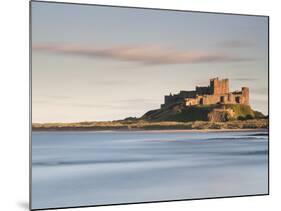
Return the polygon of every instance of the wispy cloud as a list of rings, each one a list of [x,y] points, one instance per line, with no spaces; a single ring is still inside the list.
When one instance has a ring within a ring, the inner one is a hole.
[[[122,85],[135,84],[135,83],[130,82],[132,81],[124,80],[102,80],[98,81],[93,81],[92,83],[96,85],[107,86],[118,86]]]
[[[45,96],[39,95],[41,96],[36,95],[32,97],[34,98],[32,99],[33,103],[38,104],[46,104],[54,102],[59,102],[63,101],[63,102],[67,100],[71,100],[72,99],[71,96],[61,95],[43,95]]]
[[[233,78],[232,80],[236,81],[247,82],[259,80],[257,78],[243,77],[240,78]]]
[[[99,109],[122,110],[127,110],[133,108],[131,107],[138,108],[143,108],[143,104],[144,104],[149,107],[157,105],[158,106],[162,102],[159,102],[159,100],[148,98],[139,98],[123,99],[117,100],[111,101],[113,100],[108,100],[103,103],[95,102],[82,102],[74,98],[68,97],[64,99],[65,98],[56,98],[60,96],[49,96],[43,99],[39,98],[33,99],[32,103],[35,104],[52,105],[68,107],[85,108]]]
[[[268,95],[266,94],[258,93],[254,93],[250,95],[250,99],[251,101],[260,102],[267,102],[268,100]]]
[[[268,88],[266,87],[260,87],[258,88],[253,88],[252,91],[253,92],[257,94],[261,94],[268,95]]]
[[[253,43],[247,41],[237,40],[227,40],[229,41],[225,41],[218,43],[219,48],[220,47],[227,48],[240,48],[249,47],[253,46]]]
[[[121,61],[125,61],[138,62],[144,64],[188,64],[197,63],[230,62],[238,62],[249,61],[254,60],[251,58],[247,58],[230,55],[224,53],[211,51],[199,51],[195,50],[185,51],[181,51],[172,49],[149,45],[143,46],[130,46],[110,48],[97,48],[88,46],[72,45],[42,44],[37,44],[33,45],[33,50],[38,50],[46,52],[77,55],[87,57],[98,57],[117,60]]]
[[[117,102],[119,102],[128,104],[132,104],[145,103],[154,103],[159,101],[157,99],[149,98],[135,98],[133,99],[122,99]]]

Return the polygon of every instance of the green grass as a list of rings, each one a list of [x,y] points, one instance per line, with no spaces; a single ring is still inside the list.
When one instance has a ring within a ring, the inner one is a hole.
[[[260,118],[263,115],[259,112],[253,111],[249,105],[235,104],[213,104],[211,105],[198,105],[189,107],[185,107],[181,105],[175,105],[164,109],[152,110],[146,113],[141,119],[149,121],[178,121],[182,122],[195,121],[208,121],[209,119],[208,114],[215,109],[231,109],[234,111],[234,115],[231,120],[239,119],[242,120],[251,119],[255,118],[255,114],[259,114]]]
[[[159,130],[180,129],[178,130],[184,129],[188,130],[197,129],[199,130],[210,129],[259,129],[263,128],[264,129],[268,128],[268,119],[253,119],[251,120],[245,120],[243,121],[239,120],[224,122],[216,122],[200,121],[180,122],[172,121],[150,122],[141,120],[133,123],[124,122],[120,121],[104,122],[87,122],[87,125],[83,122],[73,123],[54,123],[36,124],[36,123],[32,125],[33,131],[58,131],[62,130],[63,131],[68,130],[66,131],[85,130]]]
[[[245,117],[250,116],[255,117],[255,116],[254,112],[249,105],[235,104],[228,104],[230,105],[225,105],[226,108],[231,108],[235,113],[237,117],[242,116],[240,117]]]

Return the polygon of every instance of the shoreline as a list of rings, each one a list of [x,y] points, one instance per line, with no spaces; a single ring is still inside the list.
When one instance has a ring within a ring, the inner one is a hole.
[[[157,132],[172,133],[178,133],[183,132],[181,133],[192,132],[204,133],[211,132],[265,132],[269,133],[268,129],[266,128],[246,128],[244,129],[115,129],[111,130],[107,129],[76,129],[72,130],[68,129],[36,129],[32,129],[32,132],[141,132],[152,132],[159,133]]]
[[[268,119],[252,119],[250,120],[240,120],[224,122],[195,121],[193,122],[163,122],[131,121],[105,122],[88,122],[66,123],[45,123],[41,124],[37,123],[32,124],[32,131],[163,131],[174,131],[197,132],[207,132],[218,131],[222,132],[233,131],[255,131],[262,130],[266,131],[269,127]]]

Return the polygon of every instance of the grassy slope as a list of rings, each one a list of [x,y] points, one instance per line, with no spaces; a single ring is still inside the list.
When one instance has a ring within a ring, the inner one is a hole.
[[[149,121],[178,121],[182,122],[195,121],[208,121],[208,114],[215,109],[219,109],[224,107],[227,109],[229,108],[233,110],[235,114],[235,119],[238,118],[255,118],[255,111],[251,109],[251,107],[247,105],[230,104],[224,105],[219,104],[216,104],[212,105],[201,105],[189,107],[183,107],[179,105],[172,106],[168,108],[155,110],[150,111],[143,115],[141,119]]]

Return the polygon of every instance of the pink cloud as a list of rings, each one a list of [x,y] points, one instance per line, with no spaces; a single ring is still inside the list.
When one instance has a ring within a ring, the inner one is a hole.
[[[132,46],[109,48],[97,48],[89,46],[83,46],[68,44],[70,45],[62,45],[50,44],[46,43],[44,44],[36,44],[32,46],[33,50],[37,50],[54,53],[68,54],[72,54],[81,56],[94,57],[98,57],[118,60],[122,61],[126,61],[137,62],[145,64],[183,64],[200,63],[223,62],[234,62],[249,61],[253,59],[248,58],[244,58],[233,56],[227,55],[223,53],[216,52],[198,51],[193,50],[189,51],[182,51],[166,48],[147,45],[143,46]]]

